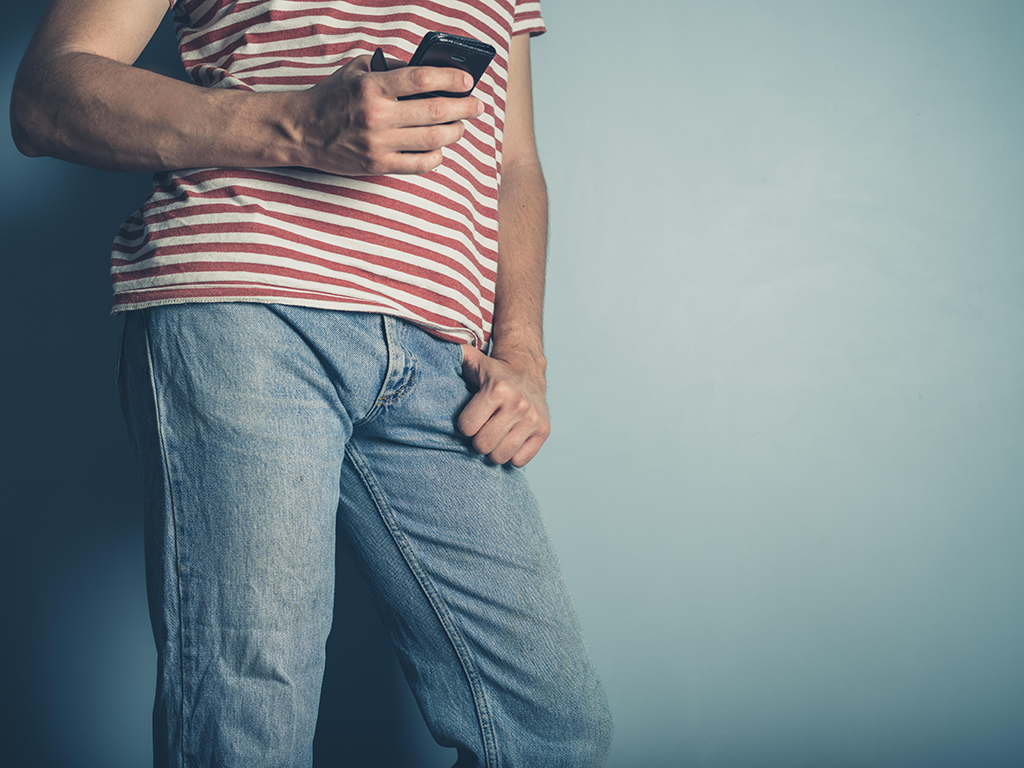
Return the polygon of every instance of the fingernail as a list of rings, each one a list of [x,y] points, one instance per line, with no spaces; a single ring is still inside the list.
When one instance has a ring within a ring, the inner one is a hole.
[[[484,113],[485,107],[484,103],[480,100],[478,100],[478,107],[475,116],[478,117]]]
[[[468,73],[464,73],[464,83],[466,90],[471,90],[474,86],[474,82],[472,76]]]

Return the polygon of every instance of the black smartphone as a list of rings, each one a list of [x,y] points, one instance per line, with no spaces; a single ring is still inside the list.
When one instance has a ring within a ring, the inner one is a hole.
[[[432,31],[425,35],[410,61],[408,66],[426,66],[447,67],[461,69],[472,75],[474,87],[496,54],[493,46],[475,39],[441,32]],[[409,99],[429,98],[437,96],[450,97],[466,97],[472,92],[472,88],[464,92],[452,92],[438,91],[401,97],[402,100]]]

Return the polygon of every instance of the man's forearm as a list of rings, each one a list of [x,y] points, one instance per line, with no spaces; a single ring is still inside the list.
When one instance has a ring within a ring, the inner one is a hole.
[[[508,462],[520,468],[532,460],[550,434],[550,420],[546,403],[546,362],[543,350],[542,322],[547,238],[547,193],[534,141],[529,35],[514,36],[509,54],[509,74],[503,140],[503,158],[498,205],[498,257],[490,357],[466,344],[463,371],[466,381],[477,391],[458,417],[461,432],[471,438],[475,449],[500,465]]]
[[[12,132],[19,149],[30,156],[47,155],[103,169],[123,171],[153,171],[217,165],[247,167],[263,167],[296,163],[297,157],[295,138],[284,119],[290,94],[282,92],[258,94],[239,90],[202,88],[87,52],[69,52],[46,62],[42,67],[23,66],[12,94]]]
[[[465,345],[464,377],[478,391],[459,416],[458,424],[462,432],[473,439],[474,448],[497,463],[522,467],[534,457],[551,432],[546,399],[546,365],[542,341],[542,318],[547,229],[547,199],[544,181],[535,153],[525,153],[524,159],[503,168],[499,200],[499,251],[490,357],[483,355],[470,345]]]
[[[547,237],[547,192],[541,168],[534,155],[503,167],[499,201],[499,245],[491,355],[527,368],[543,377],[546,364],[543,349],[542,325]]]
[[[457,69],[418,67],[371,73],[369,56],[359,56],[311,87],[277,92],[255,92],[241,88],[202,88],[131,66],[166,12],[166,0],[53,0],[20,66],[12,91],[11,125],[14,142],[23,153],[33,156],[46,155],[104,169],[131,171],[157,171],[181,168],[301,166],[343,175],[428,172],[443,162],[442,148],[461,139],[464,120],[480,116],[484,106],[476,97],[404,101],[401,97],[435,91],[460,92],[472,87],[472,77]]]

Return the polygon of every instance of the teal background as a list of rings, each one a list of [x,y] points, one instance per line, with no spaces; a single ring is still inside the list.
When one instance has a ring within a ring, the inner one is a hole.
[[[1024,763],[1024,181],[1024,4],[1017,2],[587,2],[546,1],[547,34],[533,44],[538,131],[553,202],[546,336],[555,433],[531,469],[618,722],[610,768],[697,766],[1016,766]],[[19,156],[8,139],[0,141],[4,439],[3,577],[5,685],[2,741],[17,765],[119,768],[146,764],[153,661],[142,577],[139,494],[111,379],[119,326],[110,316],[106,263],[112,234],[150,187],[147,176],[103,173]],[[446,766],[451,756],[430,744],[357,578],[342,560],[343,575],[317,751],[366,766]],[[0,35],[0,79],[5,92],[42,6],[12,10]],[[173,43],[165,26],[141,63],[173,73]]]

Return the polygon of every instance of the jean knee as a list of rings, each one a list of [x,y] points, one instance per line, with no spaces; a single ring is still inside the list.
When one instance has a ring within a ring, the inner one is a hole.
[[[547,712],[543,715],[546,734],[538,739],[532,748],[533,754],[521,754],[522,762],[514,760],[515,765],[531,766],[543,765],[549,768],[602,768],[609,754],[613,735],[613,722],[608,702],[600,683],[595,681],[595,685],[582,687],[569,696],[564,689],[561,695],[549,700]]]

